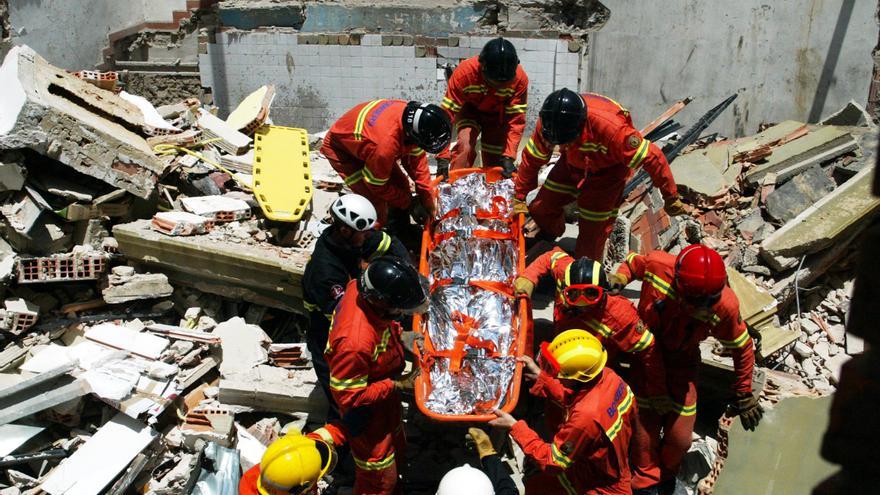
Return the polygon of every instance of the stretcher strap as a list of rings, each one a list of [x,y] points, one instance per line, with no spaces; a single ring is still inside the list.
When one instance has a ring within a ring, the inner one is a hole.
[[[505,216],[502,212],[502,207],[507,206],[507,200],[501,196],[492,197],[491,210],[477,210],[476,215],[475,213],[476,218],[483,220],[497,220],[504,221],[508,223],[512,222],[512,218]]]
[[[514,296],[512,288],[503,282],[494,281],[472,280],[468,282],[471,286],[496,293],[511,299],[515,298]]]

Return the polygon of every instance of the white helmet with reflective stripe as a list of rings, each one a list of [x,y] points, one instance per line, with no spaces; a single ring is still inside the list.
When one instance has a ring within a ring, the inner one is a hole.
[[[367,198],[356,194],[348,194],[338,198],[330,207],[331,214],[337,220],[357,231],[366,231],[373,227],[377,218],[377,214],[375,208]]]
[[[473,468],[467,464],[455,468],[446,473],[440,482],[436,495],[494,495],[494,489],[490,480],[487,475],[480,470]]]

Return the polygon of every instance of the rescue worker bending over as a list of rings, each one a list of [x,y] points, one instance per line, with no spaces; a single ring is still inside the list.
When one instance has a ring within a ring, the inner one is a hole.
[[[519,491],[496,451],[488,435],[481,428],[468,428],[468,435],[474,442],[480,458],[482,470],[474,468],[466,464],[451,470],[444,475],[439,484],[436,495],[519,495]]]
[[[676,215],[684,212],[669,165],[660,149],[645,139],[633,126],[629,112],[610,98],[594,94],[580,95],[568,89],[561,89],[550,94],[543,103],[534,133],[524,148],[515,184],[515,210],[519,213],[529,212],[539,227],[541,239],[553,240],[562,235],[565,227],[563,207],[576,199],[579,213],[579,231],[575,254],[602,261],[605,243],[623,200],[623,191],[627,180],[633,171],[644,167],[664,197],[667,214]],[[552,169],[533,202],[526,208],[526,195],[536,188],[539,171],[550,159],[553,148],[560,145],[561,157]]]
[[[512,42],[501,38],[497,38],[488,42],[483,48],[479,56],[467,59],[455,69],[447,84],[447,91],[440,106],[448,112],[454,123],[457,134],[457,142],[451,153],[451,162],[447,163],[443,160],[445,154],[438,157],[438,175],[447,175],[446,166],[454,170],[471,167],[475,161],[477,137],[480,136],[482,164],[484,168],[502,166],[504,177],[511,177],[516,169],[514,163],[526,121],[528,78],[521,66]]]
[[[536,381],[529,392],[562,404],[565,410],[565,420],[553,433],[553,440],[547,444],[523,420],[517,421],[508,413],[495,409],[497,418],[490,421],[491,425],[508,430],[527,456],[537,463],[543,472],[525,480],[526,494],[631,494],[631,475],[628,458],[629,445],[636,409],[634,397],[626,383],[612,370],[606,367],[607,354],[599,340],[585,330],[572,329],[559,334],[549,345],[544,343],[540,353],[541,369],[528,357],[519,358],[525,365],[525,378]]]
[[[696,244],[687,247],[676,257],[661,251],[654,251],[646,255],[630,254],[611,278],[612,285],[620,289],[635,278],[643,281],[638,309],[641,317],[652,330],[665,363],[668,397],[664,400],[640,401],[640,423],[635,434],[633,488],[648,493],[672,493],[677,473],[684,455],[690,447],[697,406],[697,372],[700,361],[699,343],[711,334],[732,352],[736,376],[734,409],[739,412],[743,426],[753,431],[764,414],[752,390],[752,373],[755,363],[753,342],[740,315],[738,298],[727,284],[727,274],[721,255],[706,246]]]
[[[244,473],[239,484],[239,495],[284,495],[317,494],[317,482],[332,470],[336,462],[336,455],[334,447],[345,443],[345,429],[338,424],[328,424],[304,436],[298,431],[292,431],[270,444],[261,458],[261,462]]]
[[[399,493],[397,464],[404,452],[405,442],[401,414],[401,391],[412,388],[412,375],[401,377],[404,366],[403,347],[400,338],[402,328],[397,319],[408,314],[422,313],[428,308],[428,282],[412,266],[392,257],[379,257],[367,266],[358,280],[349,283],[335,311],[325,356],[330,368],[330,389],[343,415],[356,408],[369,408],[370,414],[363,432],[349,441],[356,468],[354,494],[386,494]]]
[[[625,297],[609,293],[610,285],[601,264],[587,257],[582,257],[575,260],[558,246],[532,262],[514,282],[514,292],[531,297],[534,288],[541,276],[550,273],[554,279],[556,287],[554,310],[554,329],[556,334],[571,329],[580,328],[585,329],[595,336],[610,353],[610,358],[613,363],[620,352],[631,354],[635,358],[633,365],[644,369],[644,382],[633,383],[637,394],[644,397],[654,397],[665,396],[666,392],[662,358],[655,344],[655,337],[642,321],[635,307]],[[558,412],[551,407],[547,415],[548,420],[558,420]]]
[[[325,136],[321,150],[352,191],[369,199],[376,209],[380,227],[387,223],[389,207],[408,211],[418,223],[423,223],[434,211],[434,192],[425,152],[438,153],[448,145],[451,135],[451,125],[447,114],[436,105],[394,100],[379,99],[359,104],[335,122]],[[410,195],[410,178],[415,183],[416,197]]]
[[[332,421],[341,418],[329,388],[329,370],[323,355],[326,346],[330,324],[330,318],[349,281],[360,276],[362,263],[388,254],[409,261],[409,254],[399,240],[384,231],[373,229],[376,219],[376,211],[370,202],[362,196],[349,194],[340,197],[334,201],[330,208],[332,223],[319,237],[305,269],[302,282],[304,305],[309,315],[309,327],[307,331],[307,344],[318,379],[327,397],[329,405],[327,420]]]

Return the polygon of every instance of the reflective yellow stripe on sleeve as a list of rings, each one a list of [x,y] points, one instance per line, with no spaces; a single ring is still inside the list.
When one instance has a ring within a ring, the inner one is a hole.
[[[639,167],[647,154],[650,142],[646,139],[642,139],[641,143],[638,148],[629,165],[629,168],[634,169]]]
[[[376,176],[366,167],[362,169],[365,182],[374,185],[378,186],[385,185],[389,181],[390,177],[381,179]]]
[[[514,96],[512,95],[516,92],[515,88],[510,87],[512,88],[504,88],[496,89],[495,92],[495,96],[506,97]]]
[[[615,218],[618,215],[619,211],[618,209],[607,211],[597,211],[589,210],[585,208],[579,208],[579,217],[584,220],[597,222],[604,221]]]
[[[349,175],[344,179],[344,183],[349,186],[363,179],[363,169],[355,172]]]
[[[529,140],[526,145],[526,151],[533,156],[541,160],[548,160],[550,156],[550,152],[542,152],[539,147],[533,136]]]
[[[376,106],[383,101],[382,99],[372,101],[364,106],[360,111],[356,120],[355,128],[353,133],[356,140],[363,140],[363,133],[364,123],[369,112]]]
[[[612,329],[603,323],[595,319],[591,319],[586,321],[587,326],[588,326],[603,337],[607,338],[611,337],[612,333],[613,333]]]
[[[635,252],[630,252],[626,257],[626,263],[628,264],[632,263],[632,262],[637,255],[637,253]]]
[[[444,97],[441,103],[441,107],[449,110],[454,113],[460,111],[462,106],[451,99],[447,97]]]
[[[649,331],[645,330],[642,335],[640,339],[633,347],[629,352],[640,352],[648,348],[654,342],[654,338],[653,334]]]
[[[341,379],[331,376],[330,379],[330,388],[336,390],[350,390],[367,387],[368,382],[368,376],[364,376],[347,379]]]
[[[551,265],[550,263],[551,270],[555,268],[556,264],[559,260],[568,256],[566,253],[562,252],[556,252],[552,254],[551,259]]]
[[[741,348],[748,344],[750,337],[747,330],[744,330],[736,339],[730,340],[718,339],[724,347],[731,349],[736,349]]]
[[[391,336],[391,328],[387,327],[383,333],[381,342],[375,346],[372,357],[373,361],[377,361],[379,356],[387,350],[388,346]]]
[[[369,471],[377,471],[386,469],[392,466],[395,461],[395,454],[391,453],[390,455],[378,461],[365,461],[353,456],[354,462],[358,468]]]
[[[426,153],[422,148],[418,147],[415,148],[409,152],[409,155],[414,156],[420,156],[425,154]]]
[[[664,280],[655,274],[651,272],[646,271],[645,274],[644,279],[648,281],[654,288],[663,294],[671,298],[671,299],[675,299],[675,293],[672,287]]]
[[[332,436],[326,428],[322,427],[317,429],[312,432],[317,435],[323,440],[330,445],[334,447],[334,441]]]
[[[568,469],[574,461],[567,456],[557,447],[555,443],[551,443],[551,455],[553,460],[556,464],[564,469]]]
[[[520,105],[512,105],[505,108],[505,114],[515,114],[526,113],[528,105],[526,104],[522,104]]]
[[[626,395],[617,408],[618,415],[615,421],[606,431],[606,436],[613,441],[622,428],[624,415],[629,411],[633,404],[634,396],[628,385],[626,388]]]
[[[386,254],[391,244],[391,237],[385,231],[381,232],[382,236],[382,240],[380,241],[379,245],[374,253],[370,255],[368,261],[372,261],[376,258],[380,257]]]
[[[549,190],[557,193],[570,195],[572,196],[576,196],[578,195],[576,186],[567,185],[548,179],[544,180],[543,187]]]

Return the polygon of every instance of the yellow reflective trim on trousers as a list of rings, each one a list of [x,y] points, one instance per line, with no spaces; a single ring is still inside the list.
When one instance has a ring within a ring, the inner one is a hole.
[[[370,184],[379,186],[384,185],[389,181],[390,177],[383,179],[378,178],[369,170],[370,169],[366,167],[362,169],[364,178],[365,181]]]
[[[561,473],[557,475],[558,481],[568,495],[579,495],[571,483],[568,479],[565,473]]]
[[[359,181],[363,178],[363,168],[349,175],[344,179],[344,183],[349,186]]]
[[[476,121],[471,119],[461,119],[456,121],[456,129],[458,130],[469,127],[475,129],[480,130],[481,128],[480,124]]]
[[[304,300],[303,303],[304,308],[308,311],[318,311],[319,309],[318,305],[316,304],[310,303]]]
[[[559,450],[555,443],[551,443],[551,456],[555,463],[564,469],[568,469],[574,461],[567,456],[563,452]]]
[[[445,108],[455,113],[461,110],[462,105],[457,103],[448,97],[444,97],[441,103],[441,107]]]
[[[631,390],[627,386],[627,393],[625,397],[617,407],[618,416],[614,423],[606,430],[606,434],[609,439],[613,441],[622,428],[624,415],[629,411],[633,404],[634,396]]]
[[[696,414],[697,408],[697,403],[690,406],[686,406],[678,403],[669,399],[669,411],[676,414],[680,416],[692,416]]]
[[[569,185],[560,183],[549,179],[545,179],[543,186],[549,190],[554,192],[576,196],[578,195],[576,186]]]
[[[639,167],[647,154],[649,146],[649,142],[647,139],[643,139],[636,153],[633,157],[629,165],[629,168],[634,169]]]
[[[568,256],[566,253],[560,252],[555,252],[551,257],[551,270],[554,269],[558,260]]]
[[[645,330],[640,339],[633,347],[629,352],[640,352],[648,348],[654,342],[654,338],[653,334],[649,331]]]
[[[718,339],[723,346],[727,348],[733,349],[740,348],[744,346],[748,343],[750,337],[747,330],[744,330],[740,336],[733,340]]]
[[[383,231],[382,234],[382,239],[379,244],[379,245],[374,253],[370,255],[368,261],[372,261],[376,258],[383,256],[388,250],[391,244],[391,238],[388,234]]]
[[[488,92],[488,87],[481,85],[471,85],[465,86],[462,90],[462,92],[467,93],[480,93],[484,94]]]
[[[330,445],[334,447],[334,441],[332,436],[326,428],[322,427],[317,429],[312,432],[317,435],[323,440]]]
[[[426,152],[422,149],[419,147],[415,148],[409,152],[409,155],[414,156],[420,156],[425,154]]]
[[[606,338],[611,337],[613,332],[610,327],[595,319],[586,320],[586,324],[592,329],[601,335]]]
[[[579,208],[579,218],[589,221],[604,221],[615,218],[618,214],[619,210],[615,209],[610,211],[596,211],[590,210],[583,208]]]
[[[362,388],[366,387],[368,383],[368,376],[365,376],[348,379],[339,379],[332,376],[331,375],[329,384],[331,389],[338,390],[348,390]]]
[[[375,346],[372,358],[374,361],[378,360],[378,357],[387,350],[388,346],[391,336],[391,328],[387,327],[383,333],[381,342]]]
[[[655,274],[651,272],[646,271],[644,278],[656,289],[663,294],[673,299],[675,298],[675,293],[671,286],[664,280]]]
[[[541,160],[545,160],[549,159],[550,153],[544,153],[539,150],[534,138],[529,138],[531,139],[527,142],[526,149],[531,155]]]
[[[392,466],[395,461],[395,454],[391,453],[390,455],[378,461],[365,461],[352,456],[357,467],[363,470],[374,471],[384,470]]]
[[[508,114],[512,114],[525,113],[527,110],[528,105],[524,104],[522,105],[514,105],[507,107],[505,107],[505,113]]]
[[[363,131],[364,123],[369,112],[376,106],[384,100],[380,99],[379,100],[375,100],[369,103],[364,107],[361,110],[358,114],[354,131],[354,136],[356,140],[363,140]]]

